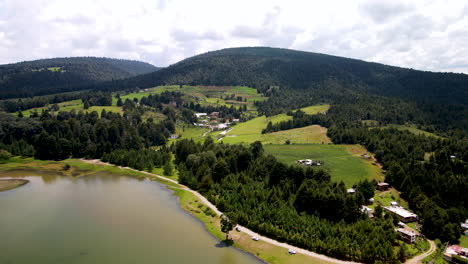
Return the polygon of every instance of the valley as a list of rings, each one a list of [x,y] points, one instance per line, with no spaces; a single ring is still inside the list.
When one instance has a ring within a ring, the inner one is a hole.
[[[432,240],[465,244],[460,225],[468,216],[465,204],[467,192],[467,136],[464,115],[466,107],[458,98],[464,91],[465,77],[446,73],[443,78],[452,79],[453,93],[437,102],[432,101],[439,88],[435,77],[427,72],[419,74],[412,70],[319,54],[270,48],[239,48],[222,50],[189,58],[167,68],[150,70],[145,64],[116,62],[120,70],[99,65],[107,60],[86,61],[93,73],[103,71],[102,77],[62,89],[36,88],[37,93],[10,98],[0,101],[0,175],[29,180],[29,184],[13,189],[19,181],[0,181],[0,198],[26,194],[39,188],[59,188],[53,184],[64,184],[77,191],[106,200],[115,199],[95,192],[103,185],[130,193],[142,191],[143,198],[124,198],[121,202],[134,204],[146,200],[159,204],[152,195],[160,196],[164,189],[139,184],[136,180],[116,180],[115,175],[127,175],[145,183],[156,181],[170,188],[178,198],[181,207],[203,223],[207,231],[219,240],[211,260],[219,259],[221,249],[238,261],[256,262],[255,257],[244,255],[229,245],[239,248],[268,263],[390,263],[402,263],[433,248]],[[42,61],[39,67],[20,69],[37,74],[66,74],[76,69]],[[159,208],[147,219],[139,206],[133,214],[140,221],[156,221]],[[434,80],[424,93],[410,80]],[[71,254],[79,260],[94,256],[91,249]],[[124,224],[132,221],[119,214],[113,224]],[[78,218],[85,217],[93,224],[87,210],[79,210]],[[127,257],[138,255],[139,246],[135,246]],[[96,245],[104,251],[110,240]],[[110,210],[103,202],[97,211]],[[353,78],[346,78],[336,72],[344,71]],[[104,78],[118,73],[120,77],[110,80]],[[70,203],[75,197],[64,197],[64,203]],[[412,92],[421,92],[420,98],[415,98]],[[385,71],[388,79],[378,78]],[[143,245],[136,237],[134,245]],[[386,89],[390,80],[394,88]],[[189,239],[204,236],[198,233]],[[165,197],[164,203],[174,204]],[[98,228],[90,225],[85,230]],[[117,238],[124,233],[115,232]]]

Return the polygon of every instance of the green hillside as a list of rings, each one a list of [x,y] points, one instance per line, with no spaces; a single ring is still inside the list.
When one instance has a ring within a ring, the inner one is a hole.
[[[0,65],[0,99],[25,97],[58,93],[79,90],[83,90],[85,86],[94,85],[100,82],[117,80],[151,72],[159,69],[151,64],[137,61],[117,59],[88,57],[75,57],[73,58],[62,58],[46,59],[9,64]]]

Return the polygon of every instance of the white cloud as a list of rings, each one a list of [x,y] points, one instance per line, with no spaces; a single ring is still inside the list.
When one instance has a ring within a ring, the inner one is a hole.
[[[79,0],[0,0],[0,63],[8,63],[26,60],[63,56],[103,56],[143,60],[159,66],[166,66],[188,57],[207,51],[230,47],[249,46],[268,46],[297,49],[374,61],[388,64],[425,70],[468,72],[468,50],[466,46],[468,33],[468,6],[461,1],[427,0],[404,1],[394,0],[325,1],[277,0],[238,1],[216,0]]]

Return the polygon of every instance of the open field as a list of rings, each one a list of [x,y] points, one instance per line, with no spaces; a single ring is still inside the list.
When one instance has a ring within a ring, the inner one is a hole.
[[[0,192],[10,190],[21,186],[28,183],[29,182],[28,180],[20,179],[0,179]]]
[[[82,111],[86,113],[89,113],[94,111],[98,112],[99,115],[104,108],[107,112],[113,112],[123,114],[123,111],[121,107],[115,106],[92,106],[85,110],[83,104],[81,100],[72,100],[74,101],[69,101],[63,102],[58,104],[59,108],[58,112],[63,111],[69,111],[67,112],[74,110],[77,112]],[[40,115],[43,109],[44,110],[48,108],[48,106],[44,106],[46,107],[32,108],[34,109],[24,110],[23,115],[28,117],[35,111],[37,111]],[[19,113],[14,113],[12,114],[16,115]]]
[[[392,201],[396,201],[399,205],[407,209],[409,208],[408,202],[401,198],[399,193],[396,189],[392,188],[387,191],[381,192],[376,190],[375,193],[374,198],[374,204],[367,206],[373,209],[375,209],[376,206],[380,204],[382,207],[391,206],[390,202]]]
[[[246,122],[240,123],[234,126],[232,131],[228,133],[226,137],[225,137],[222,142],[234,144],[239,143],[251,143],[258,140],[261,140],[262,135],[261,133],[263,129],[267,126],[268,122],[277,123],[288,120],[293,118],[284,114],[274,116],[270,117],[263,116],[252,119]],[[214,137],[219,134],[220,130],[215,132],[209,134]]]
[[[306,127],[264,134],[250,134],[238,135],[234,130],[228,133],[226,137],[223,138],[222,142],[227,143],[233,144],[242,143],[247,144],[251,143],[255,141],[260,141],[264,144],[285,144],[286,141],[289,140],[291,144],[326,144],[331,143],[331,140],[327,137],[326,133],[327,129],[318,125],[314,125]],[[215,136],[220,132],[215,132],[211,134]]]
[[[168,86],[160,86],[141,90],[137,92],[125,95],[121,95],[122,100],[128,99],[132,100],[135,98],[140,99],[145,96],[149,96],[151,94],[159,94],[165,91],[178,91],[187,95],[186,99],[190,100],[194,103],[198,103],[202,105],[210,105],[214,106],[219,105],[240,107],[246,104],[249,111],[255,111],[256,109],[252,102],[265,100],[267,98],[258,93],[257,95],[256,89],[243,86],[193,86],[183,85],[182,88],[178,85],[170,85]],[[236,100],[237,96],[239,96],[246,100],[246,102]],[[118,99],[113,98],[113,104],[115,105]],[[234,99],[227,99],[225,98],[234,95]]]
[[[265,152],[272,154],[280,160],[289,164],[295,164],[297,160],[302,159],[322,160],[323,167],[329,170],[332,177],[332,181],[343,181],[347,187],[349,187],[363,179],[370,179],[383,180],[383,172],[376,166],[372,165],[372,161],[360,157],[359,155],[367,152],[363,147],[356,145],[330,145],[312,144],[308,145],[304,144],[292,145],[268,145],[264,145]]]
[[[468,248],[468,236],[466,236],[462,235],[460,239],[460,246],[465,247],[463,248]]]
[[[319,113],[326,113],[330,107],[330,105],[329,104],[325,104],[323,105],[317,105],[301,108],[301,110],[307,114],[312,115]]]

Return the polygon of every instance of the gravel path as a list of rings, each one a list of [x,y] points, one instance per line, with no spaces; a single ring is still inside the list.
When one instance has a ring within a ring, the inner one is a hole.
[[[434,242],[435,241],[429,240],[428,241],[430,244],[430,249],[422,254],[419,255],[413,258],[406,261],[405,264],[418,264],[422,263],[422,260],[433,253],[436,249],[437,248]]]

